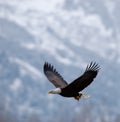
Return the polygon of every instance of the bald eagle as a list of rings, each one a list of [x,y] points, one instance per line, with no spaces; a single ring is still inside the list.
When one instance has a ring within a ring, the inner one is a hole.
[[[69,84],[63,79],[63,78],[56,70],[52,65],[46,62],[45,61],[44,68],[44,73],[48,79],[56,88],[57,89],[51,90],[47,93],[52,94],[58,94],[65,97],[73,97],[77,100],[79,101],[80,98],[86,98],[90,96],[88,94],[84,94],[79,91],[81,91],[89,85],[90,85],[90,84],[96,76],[100,68],[98,64],[96,62],[92,62],[88,65],[87,66],[85,72],[79,77]]]

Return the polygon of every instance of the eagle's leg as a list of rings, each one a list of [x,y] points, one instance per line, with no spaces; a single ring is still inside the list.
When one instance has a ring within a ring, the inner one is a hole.
[[[90,95],[82,93],[79,93],[79,95],[74,97],[75,99],[79,101],[80,98],[86,98],[90,97]]]

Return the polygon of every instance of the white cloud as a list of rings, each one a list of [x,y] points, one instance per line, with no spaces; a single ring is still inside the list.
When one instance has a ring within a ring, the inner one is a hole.
[[[16,78],[10,86],[10,89],[15,92],[19,90],[21,88],[22,84],[21,85],[21,80],[17,78],[17,80]]]
[[[24,12],[28,10],[35,10],[39,11],[48,12],[48,13],[54,11],[55,8],[62,5],[64,0],[11,0],[13,1],[7,0],[5,0],[1,2],[0,0],[0,3],[10,4],[8,5],[14,6],[18,6],[15,8],[23,12],[24,10]]]
[[[24,61],[17,58],[15,58],[11,57],[10,60],[15,63],[19,64],[20,68],[20,71],[23,71],[21,73],[23,74],[21,75],[28,74],[29,74],[32,78],[37,79],[35,78],[40,79],[42,78],[42,75],[40,71],[38,71],[40,70],[36,68],[27,62]],[[21,69],[22,69],[23,70],[21,70]]]

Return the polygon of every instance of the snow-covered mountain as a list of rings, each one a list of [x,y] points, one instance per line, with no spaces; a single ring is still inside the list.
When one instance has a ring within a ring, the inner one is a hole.
[[[119,109],[120,105],[119,92],[119,88],[120,84],[119,79],[120,74],[119,70],[120,66],[120,43],[119,38],[120,29],[119,21],[120,17],[119,12],[119,0],[114,1],[110,0],[103,0],[99,1],[93,0],[50,0],[52,1],[46,0],[13,0],[12,2],[8,0],[0,1],[0,95],[2,99],[0,101],[0,119],[8,122],[6,115],[10,122],[18,121],[19,122],[40,121],[44,122],[53,121],[53,122],[66,121],[73,122],[71,121],[96,122],[108,122],[119,121]],[[101,67],[101,69],[97,77],[90,87],[84,90],[92,96],[88,100],[83,99],[79,102],[77,102],[73,99],[66,99],[56,95],[47,95],[47,90],[54,88],[53,85],[48,82],[43,73],[43,66],[45,61],[52,63],[65,79],[70,82],[81,74],[84,70],[87,64],[91,61],[95,61],[99,63]]]

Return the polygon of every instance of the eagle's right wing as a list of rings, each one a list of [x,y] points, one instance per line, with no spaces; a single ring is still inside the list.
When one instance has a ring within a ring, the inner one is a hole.
[[[54,84],[56,88],[57,86],[57,88],[60,87],[58,88],[63,88],[67,86],[68,84],[67,83],[62,77],[56,70],[57,69],[54,69],[52,65],[46,62],[44,65],[44,73],[50,82]]]

